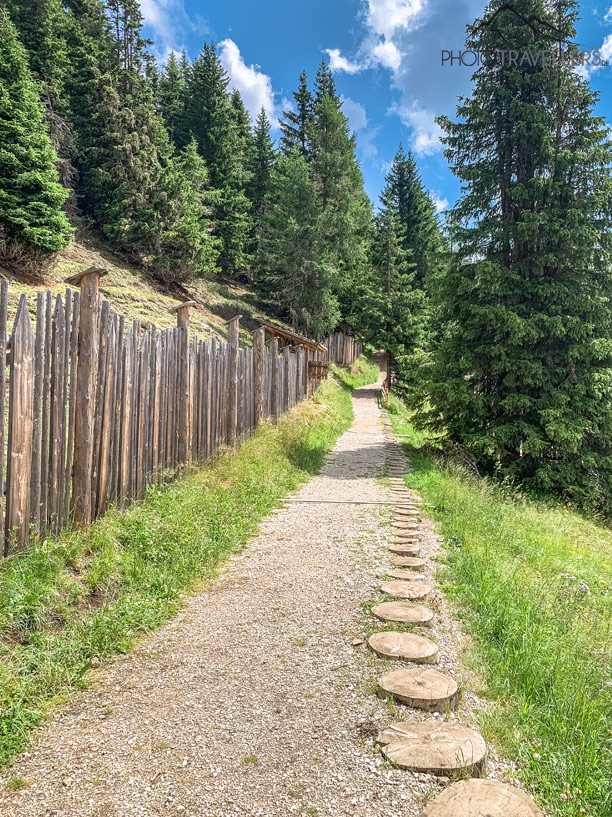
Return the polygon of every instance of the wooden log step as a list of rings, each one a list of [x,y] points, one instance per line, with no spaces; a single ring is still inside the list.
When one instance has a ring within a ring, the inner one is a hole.
[[[432,589],[431,585],[421,582],[414,582],[394,579],[389,581],[383,582],[380,589],[384,592],[402,599],[415,600],[420,600],[428,596]]]
[[[429,639],[412,633],[394,632],[385,631],[373,634],[368,640],[368,645],[380,658],[397,659],[422,664],[432,664],[438,662],[438,645]]]
[[[382,690],[391,695],[399,701],[415,708],[431,711],[445,711],[449,709],[454,710],[457,702],[457,685],[454,679],[436,670],[427,668],[406,668],[389,672],[382,676],[379,683]],[[468,813],[458,808],[454,813],[454,817],[458,815],[464,816]],[[488,813],[482,812],[483,817]]]
[[[391,526],[393,531],[399,531],[397,532],[408,531],[412,531],[418,529],[419,523],[415,520],[404,520],[399,522],[392,521]]]
[[[478,777],[483,773],[487,754],[486,744],[481,735],[464,725],[453,723],[424,722],[395,722],[379,734],[377,741],[382,747],[382,753],[391,763],[401,769],[443,776],[465,771],[472,776]],[[463,810],[455,813],[463,815]]]
[[[386,575],[394,579],[410,581],[425,581],[428,579],[423,574],[409,571],[411,570],[393,569],[385,570]]]
[[[415,543],[394,543],[389,547],[389,551],[394,554],[400,556],[418,556],[420,552],[420,547]]]
[[[405,532],[401,534],[394,534],[391,539],[391,544],[396,545],[407,545],[405,544],[414,545],[418,545],[419,539],[418,531],[412,531],[411,533]]]
[[[390,601],[388,602],[383,602],[372,607],[371,612],[378,619],[385,622],[410,623],[424,625],[430,625],[434,615],[433,611],[423,605],[397,601]]]
[[[472,779],[455,783],[447,788],[431,802],[418,817],[544,817],[543,813],[529,796],[517,788],[496,780],[480,779]]]
[[[425,560],[421,558],[415,557],[410,557],[398,556],[393,559],[393,564],[399,567],[403,567],[415,569],[421,569],[425,564]]]

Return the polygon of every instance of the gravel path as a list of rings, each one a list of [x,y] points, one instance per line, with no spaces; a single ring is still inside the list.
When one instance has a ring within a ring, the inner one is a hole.
[[[40,732],[31,752],[24,754],[0,780],[4,785],[12,775],[23,776],[27,785],[16,791],[0,789],[0,813],[5,817],[40,817],[51,813],[65,817],[126,817],[130,815],[187,815],[207,817],[306,815],[368,817],[404,817],[420,813],[426,795],[438,784],[437,779],[388,768],[374,750],[372,736],[392,719],[387,704],[374,694],[374,681],[392,664],[373,658],[364,644],[352,645],[372,622],[360,604],[376,597],[383,566],[391,564],[385,547],[391,510],[387,505],[295,504],[265,519],[257,536],[204,591],[187,599],[185,607],[173,621],[145,639],[135,651],[98,672],[98,683],[90,690],[76,694],[71,704]],[[354,393],[355,421],[328,457],[322,471],[297,493],[299,499],[388,500],[388,490],[380,479],[386,467],[381,420],[374,388],[368,386]],[[429,632],[440,645],[440,668],[470,687],[457,666],[457,650],[463,638],[437,589],[429,602],[436,611],[435,625]],[[479,702],[471,693],[464,691],[456,718],[469,723]],[[429,525],[422,554],[435,557],[440,543]],[[400,707],[402,717],[430,719],[435,716]],[[489,776],[501,776],[504,767],[493,758]],[[428,560],[427,572],[435,571],[435,562]]]

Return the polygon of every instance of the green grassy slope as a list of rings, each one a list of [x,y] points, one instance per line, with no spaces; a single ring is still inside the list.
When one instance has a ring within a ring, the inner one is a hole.
[[[26,293],[31,313],[35,310],[37,292],[48,288],[63,295],[66,288],[65,279],[88,266],[101,266],[107,268],[109,274],[101,279],[101,292],[103,297],[109,300],[112,309],[130,319],[138,319],[147,324],[151,323],[161,329],[176,326],[176,315],[168,311],[180,301],[191,299],[199,304],[190,311],[192,332],[207,340],[214,334],[226,340],[227,335],[226,321],[238,314],[243,316],[241,323],[241,344],[251,344],[251,332],[258,327],[258,319],[262,318],[284,326],[275,313],[273,305],[262,300],[247,288],[232,282],[222,283],[217,281],[197,280],[186,286],[165,286],[106,250],[87,235],[83,235],[59,255],[53,268],[41,280],[26,279],[1,271],[9,281],[9,317],[11,326],[21,292]]]

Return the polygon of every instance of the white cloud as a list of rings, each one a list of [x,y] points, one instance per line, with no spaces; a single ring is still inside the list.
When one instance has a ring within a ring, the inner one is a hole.
[[[432,194],[433,201],[437,214],[441,213],[449,207],[449,200],[445,197],[440,194],[441,193]]]
[[[378,127],[371,128],[360,133],[357,141],[360,154],[360,156],[364,159],[374,160],[378,153],[378,150],[373,141],[381,130],[381,126],[376,126]]]
[[[228,38],[219,43],[219,58],[230,78],[230,88],[238,90],[252,119],[255,120],[263,106],[273,127],[278,127],[278,123],[271,78],[259,70],[259,65],[246,65],[238,47],[234,41]]]
[[[211,33],[206,21],[199,15],[185,12],[184,0],[141,0],[140,4],[144,22],[145,33],[152,33],[154,41],[153,52],[159,62],[164,62],[172,51],[180,53],[188,34],[196,34],[201,37]]]
[[[379,63],[384,67],[394,71],[398,69],[401,63],[401,53],[395,44],[391,41],[386,39],[375,44],[371,49],[371,54],[374,60]]]
[[[339,49],[325,49],[325,50],[329,57],[329,66],[332,71],[341,72],[345,72],[349,74],[355,74],[362,70],[363,65],[353,62],[342,56]]]
[[[423,8],[425,4],[423,0],[368,0],[368,9],[367,22],[373,31],[388,38],[399,28],[409,28],[412,20]]]
[[[442,130],[435,120],[436,116],[431,110],[421,107],[414,101],[411,105],[403,107],[395,106],[390,112],[398,113],[403,123],[412,128],[413,132],[412,139],[412,149],[419,155],[432,155],[443,149],[440,139],[443,134]]]
[[[608,10],[604,16],[604,20],[609,21],[611,21],[612,19],[612,5]]]
[[[368,122],[365,108],[359,103],[347,97],[341,96],[340,98],[342,102],[342,111],[348,120],[349,126],[352,131],[360,131],[367,127]]]

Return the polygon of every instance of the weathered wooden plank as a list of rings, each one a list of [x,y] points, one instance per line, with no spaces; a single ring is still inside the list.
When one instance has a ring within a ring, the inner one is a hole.
[[[121,389],[122,397],[121,428],[121,437],[119,467],[120,472],[118,500],[119,507],[123,507],[128,496],[131,470],[130,458],[132,449],[131,442],[132,395],[133,359],[133,328],[129,327],[127,331],[123,348],[122,383]]]
[[[63,400],[63,377],[64,367],[63,363],[65,336],[65,315],[61,297],[58,293],[56,297],[55,307],[53,315],[52,339],[51,376],[51,407],[49,477],[48,510],[50,527],[53,532],[59,531],[59,515],[61,496],[60,485],[63,477],[64,459],[64,453],[62,449],[62,433],[64,409]]]
[[[72,307],[71,312],[71,321],[70,326],[66,325],[66,338],[68,342],[68,350],[66,358],[66,378],[67,426],[62,517],[65,523],[68,521],[70,510],[70,501],[73,471],[74,442],[77,388],[78,342],[80,311],[80,291],[71,292]]]
[[[96,518],[98,514],[97,508],[99,468],[100,462],[100,447],[103,404],[103,398],[106,388],[108,341],[110,307],[108,301],[104,300],[101,304],[98,326],[98,362],[96,380],[94,415],[93,449],[92,460],[91,491],[92,495],[91,504],[91,514],[92,520]]]
[[[42,413],[43,403],[42,396],[44,384],[44,358],[45,321],[46,301],[44,292],[39,292],[37,298],[35,347],[34,356],[33,410],[32,431],[32,455],[31,476],[29,489],[30,493],[30,522],[32,534],[37,538],[40,532],[40,514],[42,435],[43,417]]]
[[[29,529],[29,490],[31,475],[32,447],[32,424],[34,357],[35,339],[27,307],[25,295],[21,295],[11,338],[11,358],[9,388],[9,409],[5,543],[5,554],[24,547],[27,542]]]
[[[276,421],[280,414],[280,387],[279,378],[278,355],[278,340],[275,336],[270,343],[271,365],[271,415]]]
[[[73,481],[73,507],[74,521],[77,527],[86,527],[90,524],[92,515],[91,500],[91,484],[93,453],[93,439],[98,343],[99,293],[99,278],[107,272],[98,268],[91,268],[68,279],[68,283],[78,284],[81,290],[80,307],[77,382],[77,398],[75,412],[75,435]]]
[[[48,509],[49,482],[50,442],[51,356],[52,352],[52,311],[53,307],[51,290],[47,290],[45,294],[45,328],[43,374],[42,433],[41,438],[41,480],[40,503],[40,532],[43,537],[47,530],[49,514]],[[2,366],[2,371],[4,374],[6,366]],[[4,428],[4,422],[1,422],[2,432]]]
[[[99,457],[96,504],[96,515],[100,516],[105,512],[107,501],[109,476],[111,435],[113,412],[114,407],[112,397],[115,366],[116,342],[116,328],[114,320],[109,320],[109,328],[106,338],[106,372],[104,389],[102,393],[102,403],[99,411],[101,415],[100,432]]]
[[[227,391],[225,392],[227,396],[227,441],[230,446],[235,446],[237,438],[238,408],[239,353],[239,338],[240,316],[236,316],[228,322],[228,350],[227,365],[228,369],[227,380]]]
[[[7,338],[8,282],[3,277],[0,281],[0,556],[5,553],[5,506],[4,502],[5,470],[4,465],[6,444],[5,440],[6,404],[6,362]]]

